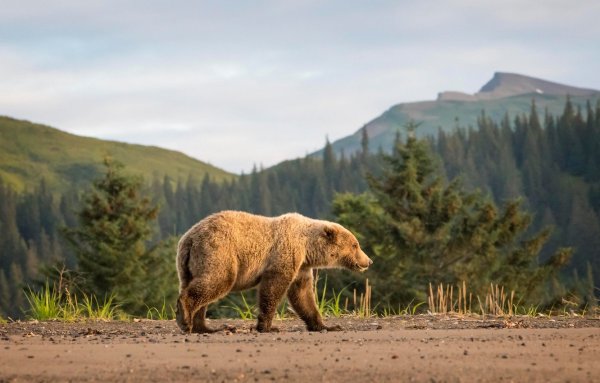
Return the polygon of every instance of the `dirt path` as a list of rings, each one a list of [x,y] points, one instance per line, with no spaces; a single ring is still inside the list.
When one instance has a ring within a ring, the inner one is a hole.
[[[279,321],[280,333],[258,334],[251,330],[252,322],[212,320],[212,326],[232,325],[238,328],[234,333],[227,331],[209,335],[182,335],[172,321],[58,323],[54,322],[28,322],[0,325],[0,382],[63,381],[176,381],[252,382],[257,381],[346,382],[451,381],[544,381],[600,382],[600,319],[541,319],[483,320],[446,317],[418,316],[368,319],[345,318],[327,321],[345,326],[346,331],[325,333],[307,333],[298,320]]]

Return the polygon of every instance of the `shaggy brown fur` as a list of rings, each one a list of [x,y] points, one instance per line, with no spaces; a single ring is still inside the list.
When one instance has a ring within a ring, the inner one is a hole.
[[[319,331],[323,329],[334,329],[324,325],[316,304],[313,289],[312,268],[330,268],[341,267],[353,270],[364,271],[373,263],[361,249],[354,235],[340,225],[332,222],[312,219],[293,213],[272,218],[236,211],[224,211],[207,217],[192,227],[179,241],[176,264],[180,281],[180,294],[177,304],[177,323],[184,332],[212,332],[205,324],[206,307],[211,303],[225,296],[231,291],[239,291],[258,286],[259,310],[257,329],[260,333],[272,331],[272,320],[277,307],[286,292],[291,306],[304,321],[309,331]]]

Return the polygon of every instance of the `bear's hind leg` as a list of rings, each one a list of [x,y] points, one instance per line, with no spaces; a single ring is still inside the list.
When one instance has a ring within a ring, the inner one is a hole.
[[[185,332],[192,332],[196,328],[205,332],[212,331],[205,326],[205,319],[206,309],[209,303],[213,302],[225,296],[231,290],[235,278],[229,278],[219,283],[210,280],[210,278],[195,278],[181,293],[177,302],[177,313],[176,317],[177,323],[181,330]]]
[[[301,271],[291,285],[288,291],[288,299],[293,309],[305,323],[309,331],[319,331],[323,330],[334,331],[342,330],[340,326],[325,326],[316,304],[313,288],[313,280],[312,269]]]

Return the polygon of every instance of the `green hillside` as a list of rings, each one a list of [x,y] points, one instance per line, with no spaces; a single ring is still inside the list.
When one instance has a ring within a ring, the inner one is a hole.
[[[458,125],[464,127],[468,126],[477,127],[477,119],[484,109],[486,115],[499,122],[507,112],[511,119],[518,115],[529,114],[532,99],[535,99],[542,122],[545,109],[552,115],[561,115],[568,95],[574,105],[584,107],[588,100],[594,105],[600,97],[600,91],[578,88],[515,74],[496,73],[493,79],[482,87],[481,91],[473,95],[457,92],[441,92],[437,100],[397,104],[353,134],[333,142],[333,149],[338,153],[343,150],[348,155],[360,149],[362,130],[366,129],[369,136],[370,148],[373,152],[380,147],[386,150],[390,149],[397,131],[402,131],[403,127],[410,119],[422,123],[417,132],[418,136],[436,135],[438,128],[449,132]]]
[[[67,187],[82,185],[97,177],[103,158],[109,156],[124,163],[130,172],[141,174],[148,180],[167,175],[175,180],[180,178],[187,179],[190,174],[201,180],[208,173],[214,181],[220,181],[233,178],[234,175],[178,152],[151,146],[136,145],[79,136],[67,133],[51,127],[6,117],[0,117],[0,179],[19,191],[36,187],[42,178],[46,180],[48,186],[55,191],[64,191]]]

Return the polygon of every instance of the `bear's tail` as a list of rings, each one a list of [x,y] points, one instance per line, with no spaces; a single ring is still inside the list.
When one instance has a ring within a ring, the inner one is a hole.
[[[189,268],[189,262],[191,246],[192,244],[190,239],[186,235],[179,241],[178,245],[176,263],[180,284],[179,288],[179,292],[180,292],[187,287],[193,278]]]

